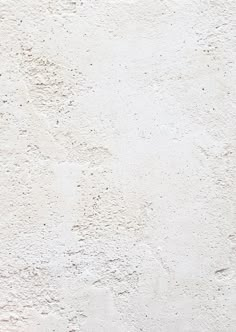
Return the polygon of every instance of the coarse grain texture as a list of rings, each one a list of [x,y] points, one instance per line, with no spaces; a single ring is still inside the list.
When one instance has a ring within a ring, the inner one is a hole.
[[[0,0],[0,198],[1,206],[0,251],[0,332],[236,332],[236,327],[236,129],[236,78],[235,74],[236,44],[236,0]]]

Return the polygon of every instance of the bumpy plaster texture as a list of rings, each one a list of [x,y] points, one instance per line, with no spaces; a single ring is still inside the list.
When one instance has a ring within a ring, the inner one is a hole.
[[[229,0],[0,0],[0,178],[1,182],[0,275],[0,332],[236,332],[236,230],[234,210],[235,206],[236,126],[234,90],[236,82],[233,72],[236,54],[235,29],[236,1]]]

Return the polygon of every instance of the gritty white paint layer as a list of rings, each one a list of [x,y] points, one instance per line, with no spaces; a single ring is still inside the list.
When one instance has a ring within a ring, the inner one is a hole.
[[[236,270],[235,175],[236,159],[235,72],[236,46],[235,33],[236,2],[232,0],[102,0],[0,0],[0,175],[1,179],[0,278],[0,332],[236,332]]]

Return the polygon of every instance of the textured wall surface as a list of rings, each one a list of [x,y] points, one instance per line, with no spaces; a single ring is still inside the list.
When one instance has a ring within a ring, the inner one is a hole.
[[[0,332],[236,332],[236,224],[234,215],[236,188],[235,178],[236,154],[235,75],[236,44],[235,33],[236,1],[230,0],[0,0],[0,192],[1,212],[0,245]]]

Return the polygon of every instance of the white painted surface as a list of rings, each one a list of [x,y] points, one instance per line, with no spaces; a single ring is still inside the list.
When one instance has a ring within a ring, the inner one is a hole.
[[[235,30],[236,2],[232,0],[180,0],[73,0],[0,0],[0,7],[0,132],[1,164],[0,293],[0,332],[236,332],[236,243],[235,208],[235,130],[236,126],[235,105]]]

